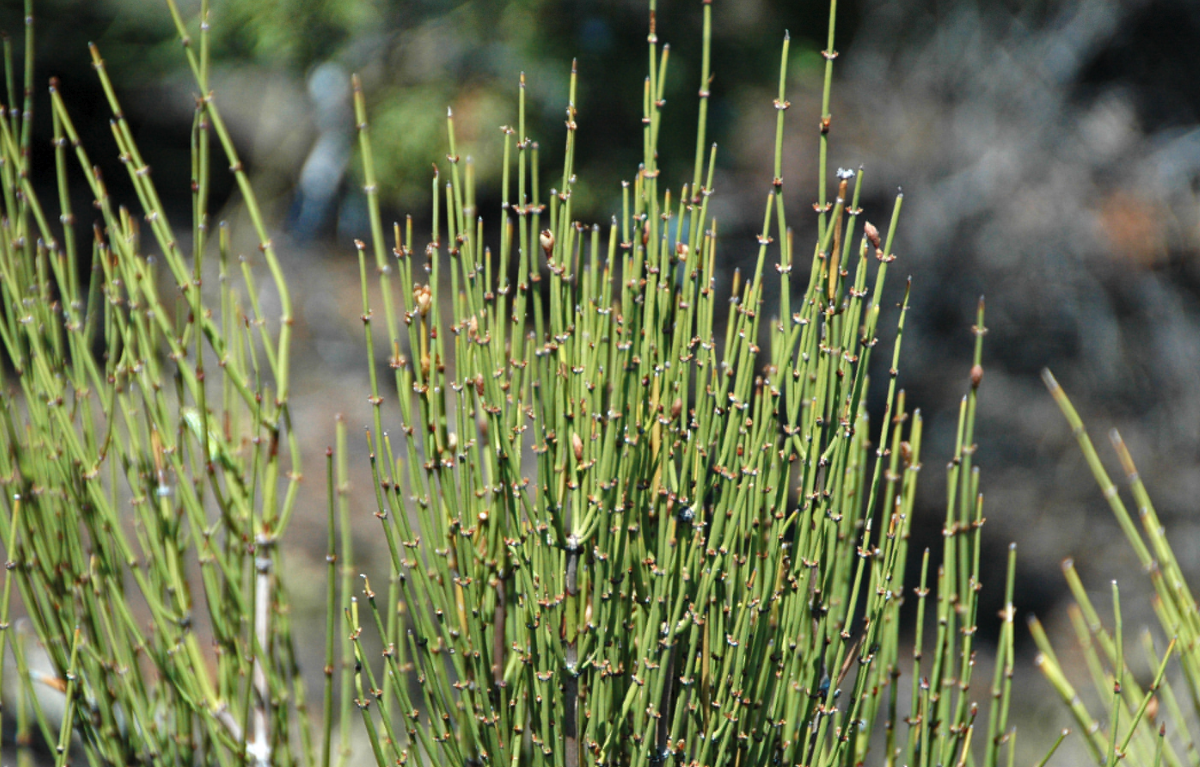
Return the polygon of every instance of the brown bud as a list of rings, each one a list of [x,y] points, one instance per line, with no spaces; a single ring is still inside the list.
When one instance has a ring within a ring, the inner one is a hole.
[[[578,434],[573,432],[571,436],[572,447],[577,462],[582,462],[583,458],[583,442],[581,438]]]
[[[874,248],[879,249],[881,246],[881,239],[877,228],[871,222],[866,222],[864,226],[864,232],[868,240]]]
[[[689,253],[689,247],[686,243],[680,242],[676,246],[676,253],[680,261],[685,261]]]
[[[984,372],[982,366],[978,365],[974,365],[970,372],[971,384],[973,389],[977,389],[980,385],[983,379]]]
[[[539,238],[539,242],[548,259],[550,257],[554,247],[555,239],[553,232],[548,229],[541,231]]]
[[[483,396],[484,392],[484,379],[482,373],[477,373],[473,381],[478,396]]]
[[[682,410],[683,403],[681,397],[677,397],[671,405],[670,417],[673,421],[678,418]]]

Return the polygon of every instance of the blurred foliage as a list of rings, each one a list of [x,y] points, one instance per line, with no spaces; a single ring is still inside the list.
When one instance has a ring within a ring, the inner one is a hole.
[[[526,71],[530,112],[529,136],[540,144],[543,159],[551,166],[561,158],[570,60],[577,59],[582,83],[578,96],[581,148],[575,202],[580,214],[604,220],[615,210],[621,181],[634,175],[641,149],[638,130],[643,108],[638,87],[646,68],[644,42],[649,22],[644,4],[630,0],[527,0],[451,2],[428,0],[269,0],[253,3],[226,1],[213,4],[214,64],[219,99],[246,105],[261,99],[266,79],[283,77],[295,83],[294,94],[303,99],[303,81],[317,66],[330,61],[362,76],[377,134],[377,162],[388,205],[400,211],[424,210],[429,187],[428,163],[445,159],[445,108],[454,108],[464,154],[474,155],[485,205],[498,195],[499,125],[515,121],[518,77]],[[127,89],[157,92],[158,97],[130,104],[130,121],[184,119],[190,110],[164,108],[161,91],[168,88],[186,106],[186,79],[166,11],[154,0],[50,0],[37,4],[39,78],[63,74],[78,91],[93,87],[84,68],[87,41],[97,42],[115,80]],[[792,38],[791,73],[800,77],[817,72],[825,27],[819,3],[794,4],[778,0],[748,0],[714,5],[712,137],[719,145],[729,141],[739,119],[728,87],[768,85],[777,69],[777,44],[788,29]],[[689,147],[689,129],[695,117],[700,30],[694,3],[660,3],[657,37],[671,46],[662,145]],[[668,185],[677,185],[691,161],[691,149],[662,159]],[[250,150],[247,163],[294,167],[296,182],[304,157],[268,159]],[[0,29],[20,30],[22,11],[13,2],[0,10]],[[198,30],[198,1],[186,0],[179,5],[192,30]],[[843,4],[841,25],[855,27],[856,6]],[[312,129],[301,120],[292,129]],[[76,104],[88,94],[71,94]],[[730,160],[719,152],[719,164]]]
[[[302,70],[334,55],[351,41],[377,28],[384,21],[387,3],[379,2],[329,0],[264,0],[260,2],[223,2],[214,11],[221,16],[221,23],[214,27],[217,59],[248,60],[271,67]]]

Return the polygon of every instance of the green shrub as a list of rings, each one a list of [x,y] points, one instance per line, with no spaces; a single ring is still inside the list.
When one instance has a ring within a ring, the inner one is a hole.
[[[1048,369],[1042,373],[1044,381],[1065,416],[1104,495],[1154,589],[1153,607],[1168,643],[1164,649],[1147,627],[1140,636],[1143,663],[1151,675],[1145,690],[1138,682],[1124,645],[1124,633],[1117,580],[1111,583],[1114,618],[1112,631],[1105,627],[1070,559],[1063,563],[1064,574],[1076,603],[1068,609],[1070,621],[1083,654],[1095,692],[1106,709],[1107,728],[1091,712],[1070,681],[1039,621],[1031,616],[1030,627],[1040,651],[1035,663],[1072,712],[1090,755],[1100,764],[1113,764],[1119,759],[1131,764],[1177,765],[1196,762],[1197,752],[1195,737],[1200,701],[1200,612],[1126,445],[1114,428],[1109,436],[1129,482],[1146,537],[1141,535],[1117,489],[1101,462],[1078,413]],[[1177,686],[1183,685],[1192,704],[1190,716],[1174,693]],[[1177,673],[1167,676],[1172,657],[1177,658]]]
[[[501,135],[504,163],[497,253],[485,247],[470,162],[460,160],[448,114],[449,157],[432,181],[433,225],[427,241],[399,223],[385,237],[362,93],[354,98],[372,230],[358,246],[366,353],[386,334],[392,383],[370,364],[374,424],[369,433],[377,517],[390,554],[385,598],[353,596],[347,539],[348,509],[336,490],[346,480],[344,429],[327,458],[329,529],[326,681],[321,716],[311,716],[298,662],[278,544],[295,509],[302,474],[290,396],[292,310],[282,267],[209,85],[209,28],[201,24],[195,37],[168,0],[200,93],[193,130],[193,221],[189,239],[177,240],[94,48],[94,65],[112,105],[114,137],[138,197],[138,216],[110,199],[52,85],[61,222],[55,226],[29,180],[30,105],[19,111],[13,86],[1,125],[4,238],[0,238],[1,338],[7,356],[0,475],[6,485],[2,539],[11,565],[1,608],[7,626],[13,584],[57,675],[30,673],[23,642],[12,643],[28,705],[16,706],[22,739],[35,727],[65,761],[73,731],[90,762],[329,763],[338,701],[344,739],[356,704],[378,763],[457,764],[860,764],[877,743],[879,762],[924,765],[1012,760],[1008,712],[1013,656],[1013,565],[1011,550],[998,657],[984,712],[971,697],[983,518],[973,434],[984,327],[980,301],[974,360],[949,470],[942,556],[920,553],[920,581],[905,584],[923,422],[896,387],[908,289],[885,291],[901,198],[884,234],[859,218],[863,172],[827,171],[835,16],[831,7],[819,141],[817,238],[809,260],[796,259],[781,174],[788,38],[782,44],[774,165],[753,273],[734,276],[727,321],[717,306],[718,227],[709,210],[715,153],[705,140],[711,6],[706,2],[694,173],[672,193],[659,175],[657,142],[669,56],[650,25],[642,161],[623,190],[623,206],[606,230],[571,216],[577,116],[572,72],[563,168],[549,192],[521,109]],[[209,173],[219,163],[234,172],[283,316],[265,317],[257,299],[261,265],[231,262],[227,231],[208,219]],[[75,239],[67,178],[74,161],[86,177],[100,217],[89,244]],[[892,356],[871,364],[882,314],[900,298]],[[864,407],[872,369],[887,388],[882,418],[873,423]],[[391,396],[403,428],[394,442],[383,430],[383,405]],[[916,613],[913,658],[901,640],[901,607]],[[767,280],[778,280],[780,307],[768,314],[762,298]],[[53,685],[66,709],[54,718],[39,704]],[[382,659],[363,649],[364,630],[384,640]],[[90,277],[75,271],[90,246]],[[367,298],[380,285],[381,317]],[[215,257],[217,288],[203,284]],[[340,636],[343,682],[334,685]],[[148,257],[143,225],[160,253]]]

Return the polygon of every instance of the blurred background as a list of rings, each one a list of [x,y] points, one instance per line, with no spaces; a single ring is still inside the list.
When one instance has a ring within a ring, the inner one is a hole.
[[[987,328],[978,443],[987,522],[982,666],[1001,601],[1004,553],[1011,540],[1019,545],[1018,609],[1038,614],[1065,645],[1061,559],[1074,555],[1086,585],[1103,595],[1117,576],[1128,595],[1151,592],[1038,374],[1048,365],[1075,401],[1114,476],[1121,476],[1104,434],[1116,427],[1127,441],[1185,567],[1200,583],[1200,260],[1200,5],[1189,0],[928,0],[916,3],[841,0],[838,13],[830,167],[865,167],[864,217],[884,227],[898,187],[905,191],[895,269],[913,276],[913,297],[899,378],[927,422],[919,545],[940,546],[945,462],[951,455],[959,399],[967,390],[976,300],[987,294]],[[300,314],[294,402],[311,476],[342,412],[354,436],[369,420],[353,238],[369,235],[350,100],[349,74],[360,73],[368,102],[386,222],[413,213],[421,233],[427,225],[432,163],[445,163],[445,112],[454,108],[461,155],[474,158],[483,215],[493,237],[499,218],[500,125],[515,124],[518,75],[527,73],[530,136],[541,144],[544,190],[552,185],[565,137],[563,118],[572,57],[579,67],[576,214],[585,222],[606,222],[620,207],[620,180],[633,178],[641,153],[640,123],[647,17],[642,0],[275,0],[253,3],[213,0],[214,91],[270,216]],[[715,204],[724,282],[756,253],[754,235],[770,185],[780,45],[791,31],[784,191],[799,244],[813,240],[817,134],[828,7],[819,0],[716,0],[710,138],[718,144]],[[45,83],[56,75],[84,141],[118,198],[136,200],[120,165],[86,44],[97,43],[176,226],[190,221],[189,136],[196,94],[166,6],[158,0],[44,0],[36,5],[37,112],[34,160],[47,196],[53,188]],[[676,189],[690,177],[699,76],[700,2],[659,1],[658,38],[672,45],[660,150],[666,183]],[[1022,755],[1041,756],[1066,714],[1032,664],[1032,643],[1020,628]],[[324,581],[324,497],[315,486],[291,531],[299,601],[318,614]],[[353,467],[359,547],[368,568],[376,536],[364,449]],[[230,176],[216,173],[213,212],[249,237]],[[12,0],[0,6],[0,23],[21,51],[23,11]],[[1153,621],[1148,599],[1127,600],[1127,626]],[[187,0],[180,9],[191,20],[199,2]]]

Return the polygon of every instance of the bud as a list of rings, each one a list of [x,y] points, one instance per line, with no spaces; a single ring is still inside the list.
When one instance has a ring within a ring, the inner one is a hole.
[[[680,242],[676,246],[676,253],[680,261],[685,261],[689,253],[689,247],[686,243]]]
[[[419,313],[423,317],[427,316],[431,307],[432,299],[431,290],[428,285],[418,285],[414,287],[413,297]]]
[[[541,231],[539,238],[539,242],[548,259],[550,257],[555,243],[555,238],[553,232],[548,229]]]
[[[677,397],[671,405],[670,417],[672,421],[678,418],[682,410],[682,405],[683,405],[681,397]]]
[[[864,226],[864,232],[868,240],[874,248],[879,249],[881,246],[881,239],[877,228],[871,222],[866,222]]]
[[[971,384],[973,389],[977,389],[980,385],[983,379],[984,372],[982,366],[978,365],[974,365],[971,370],[970,374]]]
[[[484,392],[484,386],[485,382],[482,373],[477,373],[473,381],[476,391],[478,396],[483,396]]]
[[[581,438],[578,434],[573,432],[571,436],[572,447],[577,462],[582,462],[583,458],[583,442]]]

